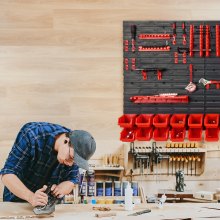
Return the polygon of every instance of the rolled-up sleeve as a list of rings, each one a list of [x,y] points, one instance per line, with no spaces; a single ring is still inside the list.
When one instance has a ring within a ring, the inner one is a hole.
[[[28,132],[22,129],[21,129],[10,152],[8,157],[3,168],[3,169],[0,170],[0,175],[9,174],[14,174],[18,176],[22,174],[24,168],[25,169],[27,166],[28,162],[30,159],[31,152],[31,148],[30,139],[28,135]]]

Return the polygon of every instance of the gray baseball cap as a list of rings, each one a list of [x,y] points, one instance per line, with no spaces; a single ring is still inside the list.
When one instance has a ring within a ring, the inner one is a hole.
[[[88,160],[91,158],[94,153],[96,149],[96,143],[94,139],[91,134],[86,131],[82,130],[74,130],[69,133],[69,137],[74,150],[74,162],[81,168],[86,169],[84,170],[89,170]]]

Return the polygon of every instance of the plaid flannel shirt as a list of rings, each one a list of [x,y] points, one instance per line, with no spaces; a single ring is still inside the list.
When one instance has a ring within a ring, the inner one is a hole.
[[[24,184],[28,189],[34,192],[40,188],[45,184],[58,184],[64,181],[70,181],[77,184],[79,181],[79,170],[77,165],[75,164],[72,166],[67,166],[63,164],[59,164],[57,160],[57,155],[54,149],[55,140],[55,136],[62,133],[70,132],[70,129],[64,127],[59,125],[45,122],[31,122],[24,125],[19,132],[16,139],[11,151],[5,163],[4,168],[0,171],[0,175],[9,174],[15,174]],[[3,201],[8,201],[21,202],[22,200],[9,191],[9,190],[6,186],[4,189]],[[47,172],[51,169],[50,173]]]

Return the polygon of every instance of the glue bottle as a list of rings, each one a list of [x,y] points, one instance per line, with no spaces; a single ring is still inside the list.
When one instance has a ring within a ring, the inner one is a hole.
[[[132,201],[133,197],[133,189],[132,189],[130,184],[128,181],[127,187],[125,189],[125,210],[129,211],[133,210],[133,205]]]

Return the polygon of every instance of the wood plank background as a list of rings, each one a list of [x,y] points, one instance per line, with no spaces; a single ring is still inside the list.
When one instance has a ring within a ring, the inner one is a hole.
[[[31,121],[47,121],[64,125],[73,129],[84,129],[90,131],[94,136],[97,142],[97,150],[94,159],[99,159],[103,154],[116,152],[122,145],[119,141],[120,129],[117,125],[117,119],[123,112],[122,37],[122,20],[220,20],[219,14],[220,4],[219,0],[188,0],[184,1],[178,0],[64,0],[2,0],[0,4],[0,116],[0,165],[2,165],[20,127],[25,123]],[[212,184],[206,183],[206,189],[218,186],[219,175]],[[156,189],[154,182],[149,184],[149,189]],[[205,182],[192,182],[192,186],[196,186]],[[215,161],[215,167],[217,162],[220,166],[220,161],[218,157]],[[208,170],[212,169],[212,161],[209,166]]]

